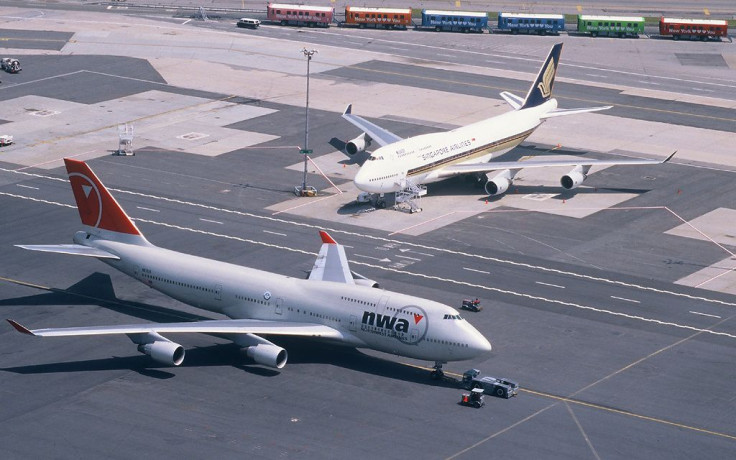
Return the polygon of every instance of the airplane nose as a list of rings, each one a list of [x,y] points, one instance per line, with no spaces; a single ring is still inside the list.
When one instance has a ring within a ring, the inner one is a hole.
[[[366,172],[365,168],[361,167],[355,175],[354,182],[357,188],[363,191],[371,191],[367,189],[369,184],[368,175]]]
[[[479,354],[484,354],[490,352],[492,349],[491,343],[481,334],[478,332],[476,337],[472,344],[473,349]]]

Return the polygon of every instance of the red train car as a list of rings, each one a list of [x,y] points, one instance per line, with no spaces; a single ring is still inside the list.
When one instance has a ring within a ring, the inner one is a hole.
[[[326,7],[303,5],[269,3],[267,6],[267,17],[269,21],[281,23],[281,25],[291,25],[315,27],[328,27],[333,20],[334,10],[332,7]]]
[[[356,7],[346,6],[345,11],[345,24],[352,25],[357,25],[362,28],[364,27],[385,28],[396,28],[405,29],[412,24],[412,14],[410,8],[403,9],[393,8]]]
[[[700,39],[704,40],[711,39],[719,39],[728,35],[728,22],[724,20],[686,19],[669,18],[661,17],[659,24],[660,35],[667,36],[671,36],[676,40],[681,38],[692,39]]]

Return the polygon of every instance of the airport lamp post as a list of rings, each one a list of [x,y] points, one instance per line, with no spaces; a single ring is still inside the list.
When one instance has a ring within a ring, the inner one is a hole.
[[[314,54],[318,52],[318,51],[314,49],[310,50],[303,48],[302,52],[307,59],[307,75],[306,98],[305,125],[305,139],[304,148],[300,151],[304,156],[304,164],[303,179],[300,196],[309,196],[306,183],[307,173],[307,166],[308,154],[312,153],[308,146],[309,136],[309,89],[310,67],[310,62]]]

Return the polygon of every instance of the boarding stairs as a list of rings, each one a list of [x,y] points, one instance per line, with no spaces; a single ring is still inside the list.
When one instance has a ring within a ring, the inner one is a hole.
[[[410,179],[408,177],[402,181],[401,186],[402,188],[396,194],[396,200],[395,209],[400,210],[407,211],[411,213],[421,212],[421,197],[427,194],[427,190],[426,186],[417,184]]]

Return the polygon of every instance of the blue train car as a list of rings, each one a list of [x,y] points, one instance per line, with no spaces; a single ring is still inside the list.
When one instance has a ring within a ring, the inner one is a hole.
[[[456,11],[426,10],[422,10],[422,19],[421,28],[432,28],[437,31],[483,32],[483,30],[488,28],[488,18],[487,13],[479,12]]]
[[[519,33],[534,33],[543,35],[550,34],[558,35],[560,31],[564,31],[565,27],[565,20],[563,15],[553,14],[534,14],[512,13],[504,13],[502,12],[498,14],[498,21],[497,28],[502,31],[509,31],[514,34]]]

